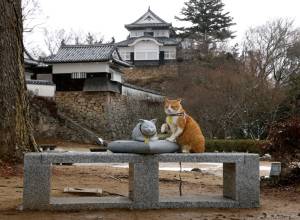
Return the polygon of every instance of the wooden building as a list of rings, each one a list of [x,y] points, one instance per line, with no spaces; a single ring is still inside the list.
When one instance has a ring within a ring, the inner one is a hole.
[[[24,50],[24,59],[25,75],[25,79],[28,80],[41,80],[52,81],[52,69],[51,65],[49,65],[37,59],[33,58],[27,50]]]
[[[27,90],[31,92],[35,95],[37,96],[50,97],[54,97],[56,88],[52,80],[52,69],[51,65],[46,64],[32,57],[28,52],[29,51],[24,50],[24,64],[25,74],[26,84]]]
[[[105,91],[121,93],[122,87],[122,68],[131,66],[130,64],[122,60],[115,45],[111,44],[95,44],[91,45],[62,45],[59,49],[56,55],[46,60],[45,62],[52,65],[53,82],[56,84],[56,91]]]

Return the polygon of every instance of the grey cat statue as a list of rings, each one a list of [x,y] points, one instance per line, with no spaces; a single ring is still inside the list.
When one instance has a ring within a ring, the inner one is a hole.
[[[155,123],[157,122],[157,119],[148,120],[140,119],[139,118],[139,122],[135,127],[132,132],[132,140],[139,141],[147,143],[150,141],[158,140],[157,131]]]
[[[107,149],[114,153],[125,153],[148,154],[153,154],[168,153],[177,152],[181,148],[176,143],[164,140],[159,140],[157,133],[156,125],[155,124],[157,120],[156,119],[148,120],[140,119],[138,123],[134,128],[131,136],[131,140],[116,140],[109,143]]]

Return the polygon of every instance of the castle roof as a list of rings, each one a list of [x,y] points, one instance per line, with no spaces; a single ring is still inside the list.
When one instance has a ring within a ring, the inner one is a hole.
[[[140,36],[142,37],[138,37],[130,38],[128,39],[117,43],[117,46],[120,47],[126,47],[131,44],[135,42],[136,40],[144,38],[148,38],[156,40],[159,43],[163,44],[165,46],[174,46],[178,45],[178,42],[176,38],[160,37],[153,37],[149,36],[145,37],[146,36]]]
[[[24,59],[24,63],[27,65],[38,65],[38,61],[32,57],[26,49],[24,49],[24,54],[23,52]]]
[[[130,66],[130,64],[122,60],[119,54],[115,45],[113,44],[95,44],[91,45],[62,45],[59,49],[56,55],[45,60],[45,62],[50,63],[67,63],[88,62],[97,62],[112,61],[124,66]]]
[[[149,7],[146,13],[144,14],[138,19],[134,22],[130,24],[125,25],[125,29],[126,28],[129,30],[135,29],[152,28],[157,28],[162,29],[160,28],[169,29],[167,28],[171,27],[171,23],[168,23],[155,14]]]

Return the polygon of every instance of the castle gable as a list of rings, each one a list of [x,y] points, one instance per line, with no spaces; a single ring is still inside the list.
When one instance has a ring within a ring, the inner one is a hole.
[[[153,12],[149,9],[148,10],[142,17],[141,17],[136,21],[133,23],[131,24],[148,24],[150,23],[157,24],[161,23],[166,24],[168,23],[166,22],[159,17]]]
[[[147,12],[134,22],[130,24],[125,25],[125,26],[128,30],[139,29],[150,28],[169,29],[171,25],[172,24],[168,23],[155,14],[154,12],[150,10],[150,7]]]

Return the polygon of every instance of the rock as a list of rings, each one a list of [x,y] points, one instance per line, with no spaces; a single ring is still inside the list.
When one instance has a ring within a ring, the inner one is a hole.
[[[198,172],[202,173],[202,170],[199,168],[194,168],[190,170],[194,172]]]
[[[266,160],[271,160],[272,158],[270,154],[266,154],[261,157]]]

